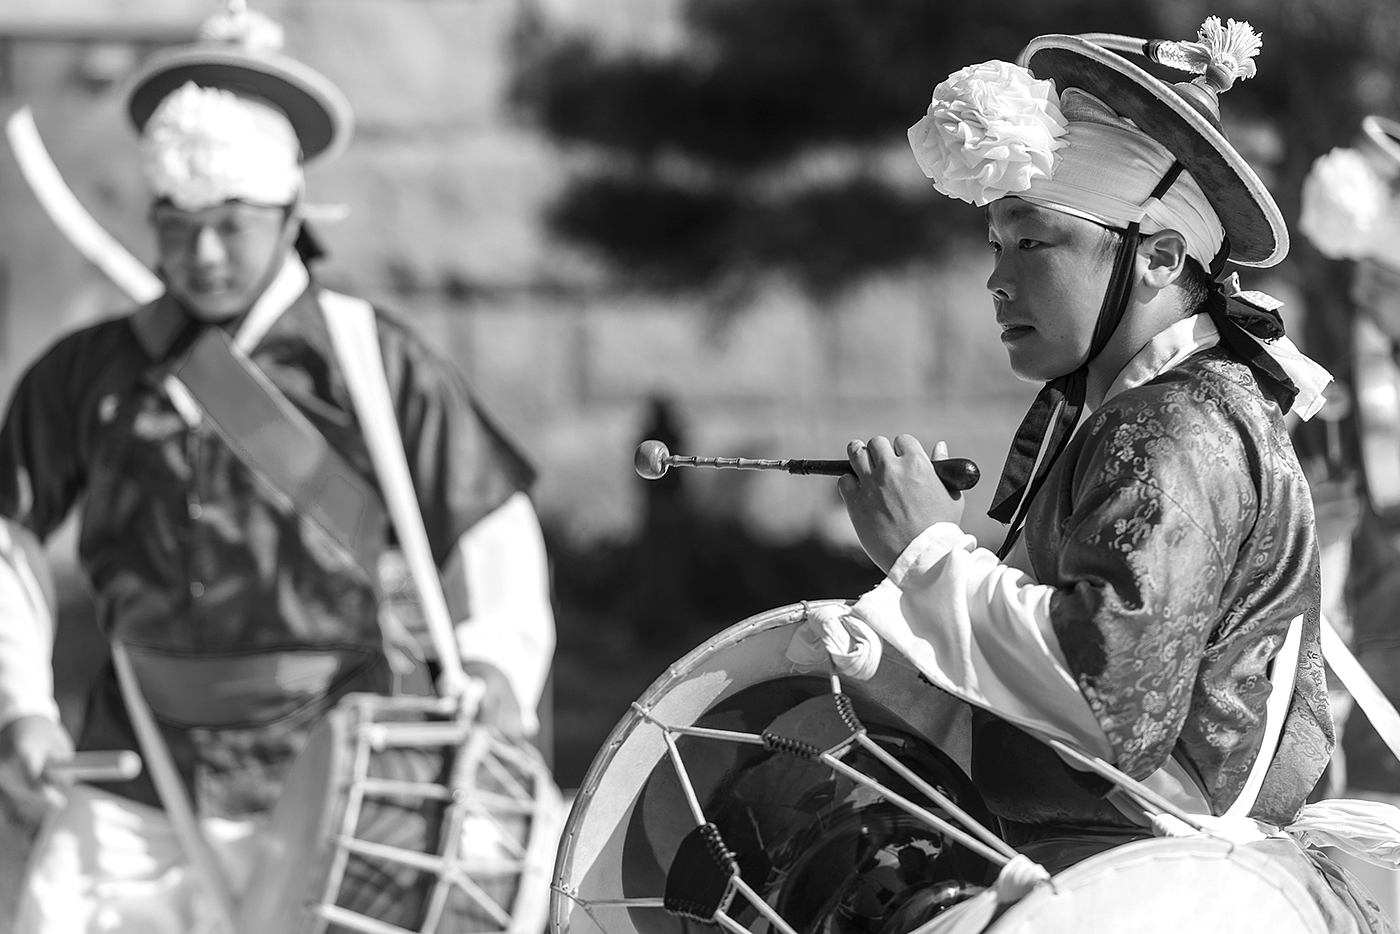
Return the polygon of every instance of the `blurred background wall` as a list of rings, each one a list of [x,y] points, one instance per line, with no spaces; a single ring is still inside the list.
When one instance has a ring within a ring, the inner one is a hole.
[[[732,621],[792,599],[856,595],[876,577],[853,543],[832,481],[771,475],[697,474],[648,487],[631,471],[632,448],[647,433],[665,434],[679,453],[839,457],[847,439],[908,431],[980,461],[987,479],[969,497],[967,528],[994,547],[999,530],[983,515],[1012,431],[1036,390],[1009,377],[983,282],[990,269],[980,211],[935,196],[909,156],[903,130],[923,113],[933,85],[964,63],[1013,56],[1036,33],[1100,30],[1189,38],[1207,13],[1249,18],[1265,36],[1258,76],[1226,95],[1226,124],[1294,218],[1301,177],[1316,154],[1348,142],[1363,113],[1394,114],[1400,12],[1391,0],[1037,0],[457,0],[253,0],[287,29],[287,51],[329,75],[348,95],[360,122],[349,152],[309,176],[311,201],[349,206],[347,219],[318,228],[331,251],[322,279],[405,313],[451,356],[541,469],[536,495],[556,561],[561,638],[557,686],[560,781],[575,784],[608,727],[665,663]],[[0,116],[28,103],[66,179],[95,216],[143,259],[152,255],[134,141],[121,116],[121,83],[152,49],[190,39],[214,0],[0,0]],[[124,299],[71,249],[43,216],[6,151],[0,155],[0,392],[60,333],[125,309]],[[1287,265],[1245,279],[1286,299],[1305,344],[1340,372],[1348,318],[1341,269],[1297,242]],[[58,543],[72,613],[84,597]]]

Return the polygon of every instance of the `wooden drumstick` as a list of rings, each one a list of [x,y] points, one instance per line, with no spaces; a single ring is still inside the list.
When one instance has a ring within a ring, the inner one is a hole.
[[[664,476],[671,467],[704,467],[749,470],[780,470],[791,474],[808,475],[839,476],[853,472],[848,460],[774,459],[680,456],[671,454],[665,444],[656,440],[648,440],[639,445],[634,456],[634,465],[638,474],[645,479],[654,480]],[[949,458],[933,461],[934,470],[949,490],[964,491],[972,488],[980,480],[980,471],[975,462],[966,458]]]
[[[105,782],[129,781],[139,776],[142,770],[141,758],[136,752],[129,750],[89,751],[75,752],[71,761],[50,763],[45,770],[46,776],[52,779],[64,781]]]

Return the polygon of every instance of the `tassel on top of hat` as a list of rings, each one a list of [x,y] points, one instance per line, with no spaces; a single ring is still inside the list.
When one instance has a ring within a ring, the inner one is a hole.
[[[1219,121],[1219,94],[1230,89],[1236,81],[1254,77],[1256,73],[1255,57],[1262,47],[1262,38],[1247,21],[1229,20],[1223,24],[1218,16],[1209,16],[1199,29],[1197,41],[1152,40],[1146,51],[1151,59],[1161,64],[1200,75],[1191,81],[1176,84],[1175,89],[1197,106],[1202,108]]]
[[[200,27],[199,40],[205,42],[237,46],[250,53],[280,52],[286,39],[283,27],[265,14],[248,8],[246,0],[228,0],[225,9],[206,20]]]

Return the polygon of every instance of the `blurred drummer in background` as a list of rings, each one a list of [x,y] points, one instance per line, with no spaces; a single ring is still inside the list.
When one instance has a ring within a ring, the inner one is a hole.
[[[889,575],[852,612],[911,660],[932,683],[974,704],[972,777],[1010,844],[1054,873],[1108,848],[1155,835],[1150,815],[1110,785],[1067,766],[1041,739],[1055,738],[1112,763],[1190,812],[1234,828],[1304,884],[1337,930],[1389,930],[1375,905],[1319,850],[1259,832],[1292,824],[1327,764],[1334,737],[1319,648],[1317,547],[1309,490],[1285,427],[1284,414],[1313,415],[1329,376],[1284,337],[1278,301],[1241,289],[1225,265],[1271,266],[1285,257],[1289,239],[1278,206],[1219,126],[1219,94],[1254,74],[1260,40],[1246,24],[1209,18],[1194,42],[1155,45],[1162,63],[1198,73],[1194,80],[1169,85],[1113,52],[1079,37],[1046,35],[1030,42],[1018,66],[997,60],[963,68],[936,87],[928,114],[908,132],[916,158],[938,191],[984,209],[994,266],[987,285],[1013,372],[1045,386],[1017,434],[990,514],[1012,527],[998,555],[959,528],[964,503],[941,485],[920,442],[908,435],[850,443],[852,474],[839,482],[851,519],[868,555]]]
[[[1346,616],[1335,622],[1348,623],[1353,651],[1393,704],[1400,701],[1400,404],[1400,363],[1400,204],[1395,189],[1400,180],[1400,123],[1376,116],[1366,117],[1355,146],[1335,148],[1315,161],[1303,185],[1300,230],[1328,258],[1355,261],[1350,296],[1358,314],[1352,323],[1351,381],[1353,402],[1346,413],[1352,432],[1334,431],[1326,460],[1336,464],[1328,473],[1354,482],[1360,509],[1353,508],[1355,534],[1339,539],[1336,548],[1343,560],[1324,566],[1324,584],[1347,593]],[[1362,711],[1352,708],[1341,731],[1345,787],[1357,793],[1400,796],[1400,761]]]
[[[37,583],[46,576],[42,543],[76,507],[81,513],[80,561],[99,600],[101,629],[123,645],[206,832],[237,884],[237,848],[274,803],[287,768],[322,715],[349,691],[391,693],[408,676],[415,645],[382,629],[378,564],[393,538],[367,448],[320,306],[320,288],[308,263],[321,253],[305,222],[303,167],[341,152],[353,122],[347,101],[325,77],[275,51],[282,31],[269,19],[235,5],[208,25],[200,45],[157,54],[132,82],[128,103],[153,196],[150,213],[166,295],[145,307],[62,338],[33,365],[16,389],[0,432],[0,767],[9,803],[38,819],[49,806],[45,768],[70,756],[74,746],[60,724],[50,674],[53,602]],[[529,497],[532,468],[478,406],[460,374],[395,318],[373,316],[416,496],[455,619],[466,670],[486,684],[480,717],[511,734],[531,733],[555,642],[543,541]],[[48,814],[34,852],[17,929],[24,932],[180,932],[198,929],[196,889],[147,773],[129,784],[71,787],[62,810]],[[307,442],[274,448],[273,455],[347,465],[330,479],[354,492],[349,542],[330,527],[334,493],[307,508],[277,481],[285,464],[257,463],[258,431],[282,427],[242,412],[242,427],[186,397],[187,387],[227,379],[223,410],[238,416],[250,378]],[[110,665],[92,688],[79,749],[137,749],[131,720]],[[190,350],[212,329],[221,329],[222,358],[191,364]]]

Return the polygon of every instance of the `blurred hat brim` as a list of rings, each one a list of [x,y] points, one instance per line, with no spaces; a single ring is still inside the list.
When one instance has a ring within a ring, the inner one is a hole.
[[[250,53],[240,49],[210,44],[181,48],[154,55],[131,79],[127,96],[128,117],[139,134],[163,99],[190,81],[201,87],[214,87],[265,100],[285,113],[300,142],[305,164],[327,161],[344,150],[353,131],[353,111],[343,93],[324,76],[305,65],[277,52]]]
[[[1362,120],[1362,130],[1368,139],[1400,168],[1400,124],[1393,120],[1375,115],[1369,115]]]
[[[1194,178],[1215,210],[1229,240],[1230,260],[1241,265],[1265,267],[1279,263],[1289,251],[1289,235],[1280,210],[1260,178],[1229,142],[1217,118],[1176,89],[1121,56],[1082,37],[1066,35],[1044,35],[1030,42],[1020,56],[1020,62],[1039,78],[1053,80],[1059,92],[1073,86],[1094,95],[1168,149]]]

